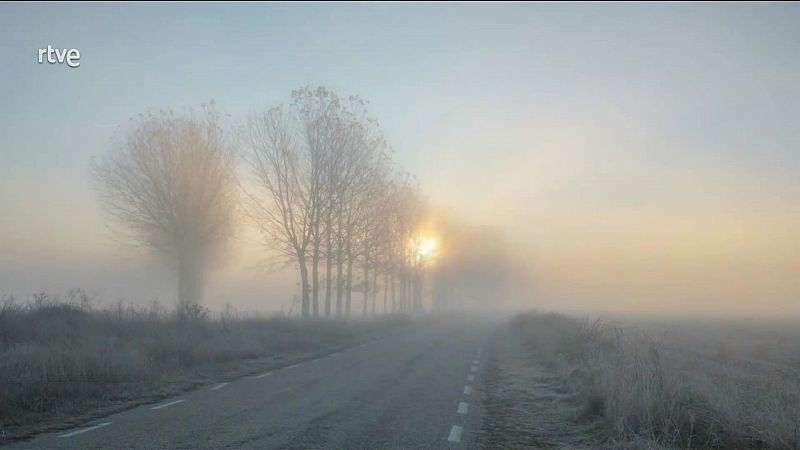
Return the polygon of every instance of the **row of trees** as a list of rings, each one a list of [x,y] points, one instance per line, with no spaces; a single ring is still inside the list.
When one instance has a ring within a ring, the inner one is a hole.
[[[362,293],[362,314],[376,313],[381,302],[383,311],[409,311],[422,309],[422,270],[426,256],[419,252],[420,226],[426,206],[410,176],[396,173],[387,143],[376,120],[369,114],[366,102],[357,97],[342,99],[326,88],[294,90],[290,103],[253,114],[233,132],[223,126],[212,102],[199,112],[163,112],[139,116],[111,154],[94,165],[104,207],[115,220],[119,232],[170,257],[177,266],[179,311],[189,311],[201,302],[202,274],[231,234],[239,197],[245,214],[255,222],[282,263],[296,268],[299,275],[302,316],[352,315],[354,293]]]

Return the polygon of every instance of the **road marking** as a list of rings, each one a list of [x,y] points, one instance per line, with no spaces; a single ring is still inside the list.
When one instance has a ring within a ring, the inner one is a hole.
[[[210,389],[212,390],[218,390],[228,385],[230,383],[226,382],[225,382],[218,384]]]
[[[460,402],[457,411],[457,413],[462,415],[466,415],[468,411],[468,407],[469,407],[468,403],[462,402]]]
[[[328,355],[327,356],[328,358],[336,356],[339,352],[334,352]]]
[[[474,365],[471,368],[471,372],[476,372],[478,371],[478,367]]]
[[[461,426],[453,425],[451,429],[450,433],[448,437],[448,442],[460,442],[461,440],[461,436],[463,432],[463,428]]]
[[[268,376],[272,375],[273,372],[271,371],[255,376],[254,378],[259,379]]]
[[[479,363],[479,361],[477,360],[473,360],[472,364],[474,365],[478,365]]]
[[[364,347],[368,344],[367,343],[363,343],[358,346],[359,347]]]
[[[104,427],[109,425],[113,422],[103,422],[105,423],[100,423],[96,425],[88,427],[71,432],[63,434],[58,436],[60,438],[64,438],[69,437],[87,432]]]
[[[469,395],[472,393],[472,387],[468,385],[464,387],[464,394]]]
[[[151,408],[152,410],[156,410],[168,407],[177,404],[181,403],[185,401],[184,399],[180,399],[168,403],[152,407]]]
[[[470,381],[474,381],[475,377],[475,376],[471,374],[467,376],[467,380]]]
[[[291,365],[287,367],[286,368],[286,369],[290,369],[298,367],[301,364],[295,364]]]

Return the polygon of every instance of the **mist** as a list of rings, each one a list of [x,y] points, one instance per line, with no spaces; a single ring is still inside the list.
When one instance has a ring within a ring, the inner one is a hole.
[[[626,4],[622,3],[301,3],[0,4],[0,350],[0,447],[30,448],[799,448],[800,424],[800,237],[800,84],[800,5],[789,3]]]
[[[757,316],[797,315],[797,215],[791,207],[800,197],[795,173],[800,163],[791,149],[798,141],[790,105],[798,94],[789,77],[797,67],[778,52],[798,42],[786,19],[796,12],[745,5],[711,8],[619,8],[615,6],[581,8],[526,5],[515,8],[541,26],[524,27],[512,14],[479,6],[455,10],[455,25],[436,32],[433,52],[446,51],[454,36],[479,44],[458,54],[458,80],[447,87],[440,84],[457,72],[435,65],[379,87],[375,71],[365,71],[361,80],[352,76],[355,64],[335,64],[327,77],[337,89],[369,99],[402,168],[417,176],[423,192],[442,209],[456,212],[468,224],[493,228],[513,250],[514,285],[524,286],[512,303],[519,306],[614,312]],[[191,88],[169,88],[173,67],[160,62],[117,70],[116,56],[70,22],[47,19],[51,36],[71,37],[83,45],[83,65],[74,71],[29,65],[21,49],[29,38],[8,22],[4,42],[12,60],[5,72],[23,92],[26,83],[36,83],[35,95],[58,102],[19,103],[24,100],[13,92],[5,106],[3,167],[2,282],[5,292],[24,297],[38,291],[63,292],[79,286],[107,297],[139,303],[156,296],[172,302],[169,277],[140,249],[121,246],[109,230],[90,179],[89,162],[106,154],[116,129],[137,114],[152,108],[196,106],[212,97],[233,125],[253,110],[282,101],[287,92],[314,79],[311,50],[299,50],[284,61],[297,70],[296,78],[259,87],[223,89],[226,75],[214,73],[194,79]],[[265,270],[267,258],[253,250],[252,234],[244,230],[233,237],[232,250],[210,275],[208,303],[219,308],[229,301],[250,308],[276,310],[290,302],[299,285],[291,271]],[[380,39],[371,46],[379,61],[390,59],[393,67],[428,59],[418,40]],[[90,84],[106,69],[133,79],[137,73],[156,73],[157,92],[146,93],[148,86],[120,90],[120,84]],[[370,6],[362,10],[404,37],[411,32],[386,16],[389,7]],[[123,37],[134,29],[130,19],[107,7],[96,12],[121,27]],[[508,28],[503,34],[474,20],[478,9]],[[46,118],[58,131],[30,137],[37,118]],[[434,32],[430,19],[445,11],[441,5],[428,8],[419,29]],[[352,44],[372,29],[365,25],[348,32],[341,41]],[[30,14],[32,7],[5,5],[6,17]],[[501,74],[476,65],[479,59],[511,68]],[[274,11],[290,20],[300,20],[311,11],[299,7],[296,12]],[[759,38],[740,45],[734,28],[758,34]],[[556,22],[575,31],[571,38],[560,40]],[[349,21],[354,8],[336,8],[336,16]],[[744,19],[750,14],[772,21],[770,27]],[[69,114],[64,106],[81,99],[78,114]],[[116,93],[113,104],[102,102],[101,91]],[[213,47],[211,55],[230,49],[223,41]],[[410,87],[425,80],[437,89]],[[602,19],[590,20],[588,10],[597,11]],[[507,44],[509,36],[517,37],[518,45]],[[243,32],[259,36],[248,24]],[[239,230],[250,227],[239,217]],[[133,45],[125,36],[118,45]],[[604,40],[588,40],[595,32]],[[179,39],[193,40],[192,31]]]

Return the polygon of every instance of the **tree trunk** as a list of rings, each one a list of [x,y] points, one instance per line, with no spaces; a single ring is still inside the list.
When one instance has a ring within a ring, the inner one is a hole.
[[[375,316],[376,312],[376,307],[377,285],[377,281],[378,271],[376,267],[374,271],[373,269],[373,278],[371,296],[372,294],[372,316]]]
[[[363,302],[362,315],[366,318],[368,311],[369,285],[369,255],[365,245],[364,271],[364,281]]]
[[[315,238],[312,260],[312,302],[313,314],[315,317],[319,316],[319,303],[318,301],[319,285],[318,269],[319,265],[319,250],[320,246],[317,237],[317,233],[315,233]]]
[[[384,271],[384,279],[383,283],[384,287],[383,310],[383,313],[386,314],[387,312],[387,306],[388,294],[389,286],[388,284],[389,270]]]
[[[337,246],[337,280],[336,303],[336,316],[339,317],[342,315],[342,297],[344,280],[343,279],[343,254],[340,242]]]
[[[353,259],[352,256],[350,240],[348,238],[347,247],[347,265],[346,296],[345,315],[349,318],[351,314],[352,286]]]
[[[399,301],[399,308],[400,312],[405,312],[406,290],[407,287],[406,282],[406,275],[405,262],[403,261],[400,268],[399,279],[400,284]]]
[[[326,264],[326,283],[325,306],[325,315],[330,318],[331,312],[331,301],[332,279],[332,275],[333,253],[330,228],[331,229],[330,220],[326,228],[326,243],[327,247],[326,256],[327,263]]]
[[[199,305],[202,300],[202,290],[201,271],[197,262],[199,258],[192,254],[187,254],[180,257],[178,263],[178,296],[177,311],[178,315],[184,315],[192,305]]]
[[[308,274],[308,270],[307,265],[305,259],[301,259],[299,263],[300,267],[301,279],[301,305],[302,317],[307,318],[309,315],[309,293]]]
[[[396,310],[396,306],[395,273],[395,269],[393,266],[390,271],[390,276],[391,298],[391,311],[393,314]]]

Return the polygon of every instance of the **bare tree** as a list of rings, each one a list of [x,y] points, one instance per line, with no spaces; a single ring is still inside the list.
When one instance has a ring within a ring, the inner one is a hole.
[[[341,145],[340,104],[338,96],[324,87],[313,90],[305,88],[292,92],[293,106],[298,115],[309,163],[309,198],[312,246],[311,255],[311,301],[314,316],[319,315],[319,270],[323,249],[323,237],[329,243],[330,230],[326,219],[331,209],[331,192],[332,170],[335,170],[336,155],[340,153],[339,149]],[[330,315],[330,296],[331,268],[329,263],[327,267],[325,313]]]
[[[227,134],[223,129],[212,104],[204,105],[200,114],[190,111],[184,114],[177,114],[171,111],[141,115],[134,121],[134,125],[112,153],[92,166],[99,187],[101,203],[110,216],[122,226],[116,230],[138,243],[153,248],[168,256],[176,263],[178,275],[178,312],[185,313],[202,301],[202,276],[211,257],[230,234],[235,203],[234,150]]]
[[[258,192],[247,192],[251,205],[252,214],[263,233],[276,244],[276,249],[287,262],[293,262],[299,267],[301,286],[301,312],[304,318],[310,314],[309,291],[308,252],[314,233],[314,223],[315,213],[312,199],[308,162],[302,149],[298,130],[291,114],[281,107],[275,107],[264,113],[251,115],[244,132],[245,144],[248,150],[246,160],[250,167],[250,173]]]
[[[332,315],[333,297],[335,291],[335,315],[351,315],[353,290],[363,289],[363,314],[367,314],[370,298],[375,309],[379,270],[390,271],[391,285],[385,276],[384,289],[394,289],[395,269],[400,269],[399,274],[403,311],[411,288],[411,255],[407,247],[416,226],[416,208],[419,197],[407,178],[398,183],[391,181],[392,164],[388,148],[377,121],[368,112],[367,103],[354,95],[343,100],[325,88],[305,89],[293,91],[291,106],[274,108],[266,113],[251,117],[244,132],[251,174],[260,191],[248,193],[252,203],[251,211],[264,232],[274,242],[284,262],[295,264],[300,271],[302,316],[320,315],[320,265],[325,264],[325,286],[324,315]],[[363,276],[358,280],[359,263]]]

